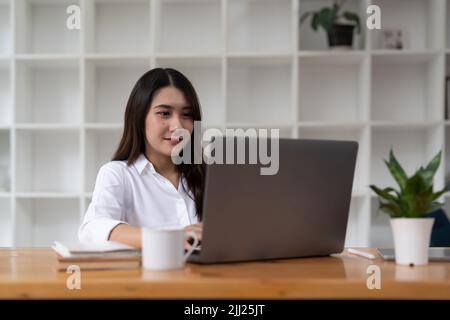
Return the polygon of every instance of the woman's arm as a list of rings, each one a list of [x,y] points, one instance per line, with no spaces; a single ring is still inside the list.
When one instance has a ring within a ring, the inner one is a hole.
[[[108,240],[113,228],[127,220],[124,213],[126,211],[125,202],[124,168],[122,163],[112,161],[106,164],[101,167],[97,176],[95,187],[92,200],[87,210],[82,223],[80,226],[78,235],[80,242],[89,244],[100,243]]]
[[[114,227],[110,233],[108,240],[119,242],[138,248],[141,248],[141,228],[124,224],[119,224],[115,227]]]
[[[119,242],[138,248],[141,248],[142,244],[141,243],[141,228],[132,226],[125,224],[119,224],[113,228],[109,236],[108,240]],[[197,224],[189,225],[184,228],[186,231],[190,231],[195,232],[200,240],[202,239],[202,223]],[[187,248],[189,246],[186,241]]]

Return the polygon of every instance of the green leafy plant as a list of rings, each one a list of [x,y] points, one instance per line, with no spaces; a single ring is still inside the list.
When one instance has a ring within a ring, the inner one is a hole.
[[[440,208],[443,204],[434,201],[447,191],[446,188],[435,193],[433,191],[433,179],[436,172],[439,167],[441,158],[441,151],[435,156],[425,168],[421,167],[410,177],[407,176],[404,170],[395,157],[392,148],[390,154],[389,161],[384,160],[391,174],[399,186],[400,190],[389,187],[382,189],[374,185],[369,186],[379,197],[379,209],[394,218],[419,218],[424,216],[428,213]]]
[[[331,31],[333,24],[344,24],[345,22],[349,22],[354,25],[357,33],[360,33],[360,22],[359,15],[353,12],[347,11],[343,11],[341,14],[341,10],[345,0],[340,1],[336,0],[333,3],[332,7],[324,7],[317,11],[310,11],[306,12],[301,16],[300,21],[300,25],[310,16],[312,16],[311,22],[311,26],[314,31],[317,31],[320,26],[328,33]]]

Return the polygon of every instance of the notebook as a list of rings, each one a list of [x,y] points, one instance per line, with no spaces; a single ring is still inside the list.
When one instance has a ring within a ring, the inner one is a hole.
[[[450,261],[450,247],[432,247],[428,249],[429,257],[429,261]],[[395,260],[395,250],[392,248],[379,248],[378,250],[380,254],[383,258],[385,260]]]
[[[65,270],[72,265],[78,265],[82,270],[105,269],[130,269],[139,268],[141,263],[141,251],[133,247],[123,244],[111,241],[106,241],[103,243],[95,244],[69,243],[59,241],[55,241],[52,248],[57,255],[58,265],[58,270]]]

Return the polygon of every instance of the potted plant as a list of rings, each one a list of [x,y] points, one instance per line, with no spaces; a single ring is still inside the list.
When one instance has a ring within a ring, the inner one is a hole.
[[[441,152],[438,153],[429,163],[426,168],[420,167],[412,176],[408,177],[394,155],[393,151],[391,148],[389,161],[384,160],[391,174],[399,186],[399,191],[389,186],[382,189],[374,185],[369,186],[378,195],[379,203],[379,210],[385,212],[390,216],[390,222],[393,233],[396,263],[403,265],[423,265],[428,263],[428,250],[434,218],[426,216],[427,214],[441,207],[441,203],[435,201],[448,190],[446,188],[437,192],[433,192],[433,178],[440,164]]]
[[[300,19],[300,25],[310,16],[312,16],[311,21],[311,26],[314,31],[317,31],[321,26],[327,34],[329,46],[332,48],[345,48],[352,47],[353,41],[353,36],[355,29],[358,34],[360,33],[360,20],[358,14],[348,11],[340,12],[345,1],[346,0],[334,0],[332,7],[324,7],[317,11],[308,11],[303,14]]]

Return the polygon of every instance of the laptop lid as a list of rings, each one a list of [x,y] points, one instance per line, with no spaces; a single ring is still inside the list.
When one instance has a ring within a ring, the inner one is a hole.
[[[329,255],[343,251],[351,196],[358,144],[352,141],[279,139],[279,171],[273,175],[261,175],[261,164],[220,164],[207,164],[203,210],[203,239],[200,253],[191,255],[190,262],[211,263]],[[245,148],[248,156],[251,141],[247,138]],[[235,138],[235,152],[238,139],[244,138]]]

